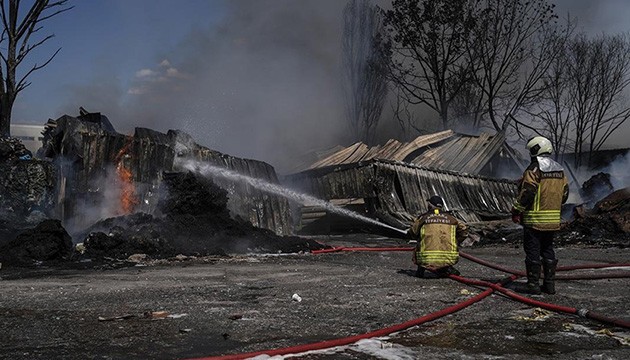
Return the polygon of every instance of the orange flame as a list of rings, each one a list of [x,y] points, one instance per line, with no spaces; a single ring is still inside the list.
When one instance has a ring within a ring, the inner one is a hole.
[[[132,138],[128,136],[128,141],[118,153],[115,160],[116,162],[116,173],[121,184],[120,201],[120,209],[119,214],[123,215],[132,213],[139,201],[135,191],[135,186],[133,182],[133,174],[130,168],[128,168],[125,162],[125,158],[130,158],[129,149],[132,144]]]

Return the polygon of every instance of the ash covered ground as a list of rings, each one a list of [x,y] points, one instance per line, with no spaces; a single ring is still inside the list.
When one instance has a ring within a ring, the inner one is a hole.
[[[154,215],[140,213],[106,219],[76,234],[69,234],[58,220],[34,218],[24,222],[1,222],[0,263],[0,328],[0,358],[17,359],[47,358],[168,359],[239,353],[286,347],[359,334],[394,325],[446,308],[484,291],[449,279],[415,278],[409,252],[338,253],[314,255],[308,251],[333,246],[360,246],[409,247],[408,241],[366,234],[280,237],[228,214],[226,192],[207,179],[184,173],[167,177],[168,190]],[[301,359],[452,358],[481,359],[493,358],[520,359],[628,359],[630,336],[627,330],[570,315],[552,313],[513,301],[496,294],[478,303],[447,317],[382,338],[364,340],[349,346],[296,356]],[[578,207],[573,218],[557,236],[557,252],[561,266],[589,263],[627,263],[630,256],[628,232],[630,192],[624,188],[597,202],[592,208]],[[627,277],[610,279],[558,281],[558,294],[533,297],[539,300],[576,308],[583,308],[626,321],[630,320]],[[519,270],[523,268],[522,230],[507,220],[469,224],[478,241],[470,241],[463,250],[484,259]],[[498,281],[507,275],[462,259],[457,266],[465,277]],[[628,269],[582,270],[581,275]],[[84,243],[80,252],[73,249],[76,242]]]
[[[458,303],[480,293],[483,289],[460,284],[450,279],[421,279],[408,275],[413,270],[409,252],[348,252],[327,254],[249,255],[141,262],[133,267],[78,270],[41,267],[29,270],[1,269],[0,324],[5,331],[0,332],[0,358],[21,359],[45,358],[168,359],[230,354],[278,348],[360,334],[407,321]],[[353,345],[317,353],[299,355],[297,359],[415,359],[420,358],[443,359],[627,359],[629,332],[572,315],[552,313],[513,301],[499,295],[494,295],[457,313],[387,337],[362,341]],[[533,297],[540,300],[577,308],[584,308],[627,321],[630,317],[630,304],[627,300],[630,279],[614,279],[558,281],[558,294]],[[570,246],[557,249],[561,265],[628,262],[630,249],[599,249]],[[465,249],[475,256],[516,269],[521,269],[523,255],[519,245],[495,245]],[[407,246],[400,240],[361,235],[316,238],[331,245],[350,246]],[[505,274],[462,259],[458,266],[464,276],[495,281],[505,278]],[[606,270],[593,270],[580,273],[601,273]]]

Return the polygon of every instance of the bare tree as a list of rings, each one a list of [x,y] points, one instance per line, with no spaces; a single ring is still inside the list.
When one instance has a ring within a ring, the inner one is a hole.
[[[580,166],[582,162],[581,155],[587,153],[589,162],[594,151],[599,150],[613,132],[619,128],[630,116],[630,108],[625,97],[625,92],[630,82],[630,43],[626,35],[603,35],[599,38],[589,39],[581,34],[569,45],[568,56],[569,80],[571,84],[568,89],[574,120],[575,137],[574,150],[576,157],[576,166]]]
[[[573,115],[572,100],[569,95],[569,89],[571,85],[566,44],[563,43],[556,47],[557,54],[547,73],[543,78],[545,89],[540,102],[530,109],[526,109],[527,113],[532,116],[532,124],[529,128],[533,133],[547,137],[551,141],[554,148],[554,156],[558,161],[564,153],[568,150],[571,145],[570,137],[572,129]]]
[[[500,132],[505,132],[515,118],[504,114],[514,114],[523,108],[536,103],[545,89],[545,85],[542,79],[553,62],[556,55],[553,50],[557,47],[556,43],[566,38],[567,29],[558,27],[552,4],[544,0],[483,0],[476,7],[475,17],[478,21],[473,33],[472,39],[468,44],[469,57],[475,62],[475,69],[472,73],[474,83],[482,92],[484,108],[483,112],[487,115],[490,127]]]
[[[550,138],[558,154],[571,151],[575,154],[574,166],[578,167],[583,165],[584,155],[590,163],[592,152],[599,150],[610,136],[630,117],[630,107],[627,103],[625,94],[630,83],[630,41],[626,35],[603,35],[597,38],[588,38],[583,33],[566,42],[559,44],[555,51],[557,55],[544,78],[546,87],[540,103],[528,113],[533,116],[531,125],[523,125],[533,132]]]
[[[3,27],[0,39],[0,58],[2,62],[0,66],[0,75],[2,79],[0,86],[0,137],[10,136],[10,125],[13,105],[18,94],[31,84],[27,79],[32,73],[48,65],[61,49],[58,49],[42,63],[36,63],[18,76],[17,69],[23,67],[23,62],[30,53],[55,36],[51,34],[39,38],[35,37],[43,27],[44,21],[73,8],[66,6],[67,0],[50,1],[46,0],[34,0],[29,8],[23,9],[19,6],[26,1],[14,0],[0,0],[0,15]]]
[[[376,133],[376,129],[379,122],[387,93],[386,63],[387,59],[379,49],[378,40],[383,30],[380,10],[368,1],[351,0],[344,9],[343,13],[344,27],[342,47],[347,118],[355,140],[359,140],[369,143],[373,143]]]
[[[422,104],[427,106],[438,113],[443,128],[449,128],[449,107],[451,103],[469,79],[471,63],[468,59],[465,44],[468,40],[470,31],[475,22],[471,12],[469,0],[394,0],[391,10],[385,11],[385,24],[390,38],[383,50],[391,57],[389,74],[392,81],[399,89],[405,101],[413,105]]]

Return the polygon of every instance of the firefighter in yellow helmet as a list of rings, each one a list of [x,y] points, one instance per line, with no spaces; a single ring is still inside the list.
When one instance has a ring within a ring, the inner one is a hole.
[[[415,220],[408,232],[409,237],[414,238],[418,240],[416,248],[413,254],[413,262],[418,266],[416,276],[423,277],[425,268],[441,276],[451,274],[459,275],[459,272],[453,266],[459,261],[458,242],[464,239],[467,235],[466,226],[450,214],[443,211],[444,207],[444,200],[440,197],[435,195],[427,200],[428,204],[428,212],[421,215]]]
[[[512,209],[512,221],[522,224],[524,231],[524,248],[526,256],[525,261],[527,273],[527,283],[526,292],[532,294],[540,294],[541,290],[546,293],[555,294],[555,286],[554,281],[557,261],[553,247],[554,233],[560,229],[561,213],[561,205],[566,202],[569,192],[568,182],[562,166],[550,157],[553,149],[550,141],[542,136],[538,136],[529,140],[526,145],[531,157],[531,163],[525,171],[519,185],[518,194]],[[538,286],[541,272],[541,264],[544,272],[544,278],[542,287]]]

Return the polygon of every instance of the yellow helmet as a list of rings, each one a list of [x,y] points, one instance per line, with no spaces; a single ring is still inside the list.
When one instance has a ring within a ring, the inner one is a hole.
[[[528,140],[526,147],[532,157],[537,156],[544,154],[551,154],[553,151],[553,147],[551,143],[547,138],[541,136],[537,136]]]

